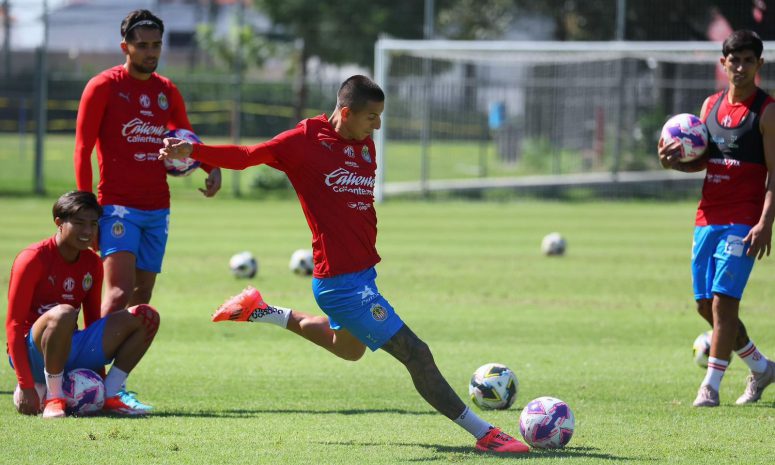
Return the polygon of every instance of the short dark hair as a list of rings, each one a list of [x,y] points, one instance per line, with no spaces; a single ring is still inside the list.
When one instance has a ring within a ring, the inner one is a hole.
[[[733,32],[730,36],[725,39],[722,46],[722,52],[724,57],[727,57],[729,54],[746,50],[750,50],[755,54],[757,58],[761,58],[763,50],[763,42],[756,32],[749,30],[738,30]]]
[[[80,212],[84,210],[92,210],[101,216],[103,209],[99,204],[96,197],[92,192],[82,191],[71,191],[61,195],[52,208],[52,212],[54,219],[59,218],[66,221]]]
[[[142,9],[141,9],[130,12],[122,21],[120,30],[122,38],[127,41],[134,37],[133,31],[138,28],[143,28],[158,29],[163,36],[164,30],[164,26],[163,21],[148,10]]]
[[[348,107],[353,111],[357,112],[365,108],[368,102],[383,102],[385,99],[384,91],[374,81],[367,77],[362,75],[355,75],[350,77],[341,84],[337,94],[337,108]]]

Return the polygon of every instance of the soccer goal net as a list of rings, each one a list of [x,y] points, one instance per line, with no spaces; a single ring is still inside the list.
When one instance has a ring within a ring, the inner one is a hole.
[[[720,68],[721,44],[708,42],[513,42],[491,41],[417,41],[381,39],[375,45],[375,78],[388,95],[381,130],[375,133],[379,166],[376,194],[378,201],[389,195],[446,190],[485,189],[493,187],[549,187],[583,185],[615,186],[625,184],[651,183],[645,189],[658,189],[656,182],[688,179],[695,184],[701,175],[685,175],[660,169],[655,149],[661,127],[670,115],[683,112],[699,114],[703,99],[727,83]],[[775,82],[775,69],[764,64],[759,85],[767,91]],[[765,43],[765,63],[775,59],[775,43]]]

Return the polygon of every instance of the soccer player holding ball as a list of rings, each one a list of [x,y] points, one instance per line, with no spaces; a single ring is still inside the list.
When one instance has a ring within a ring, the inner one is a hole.
[[[114,312],[104,317],[100,316],[103,269],[99,256],[89,248],[96,235],[102,209],[93,193],[74,191],[63,195],[54,203],[53,216],[58,231],[54,236],[27,247],[18,254],[11,269],[6,324],[9,357],[18,381],[18,394],[15,399],[19,413],[33,415],[39,413],[43,406],[43,418],[65,417],[65,401],[62,386],[64,372],[83,367],[99,372],[106,364],[114,362],[105,380],[105,402],[102,411],[125,415],[139,415],[146,412],[132,407],[121,393],[121,386],[150,346],[158,329],[159,315],[151,306],[143,304]],[[40,399],[35,388],[36,383],[46,385],[46,399]],[[84,329],[78,330],[78,317],[82,308]]]
[[[231,145],[207,146],[174,139],[164,139],[165,147],[160,152],[160,158],[180,158],[188,156],[216,166],[241,170],[253,165],[266,164],[286,173],[296,191],[312,233],[314,267],[312,287],[317,302],[327,318],[267,305],[257,290],[251,287],[222,305],[213,317],[214,322],[225,320],[275,323],[347,360],[359,360],[367,348],[384,350],[406,366],[419,394],[438,411],[476,437],[478,450],[505,453],[528,453],[528,447],[480,418],[463,403],[439,371],[429,348],[402,320],[377,287],[375,265],[381,260],[376,249],[377,220],[373,194],[377,156],[370,133],[380,128],[385,96],[379,86],[367,77],[356,75],[345,80],[338,91],[336,108],[331,116],[321,115],[301,121],[294,129],[281,133],[268,142],[248,147]]]
[[[681,164],[679,143],[664,144],[661,140],[657,149],[662,167],[688,172],[707,171],[696,216],[692,257],[693,286],[698,312],[713,328],[708,368],[693,405],[697,407],[714,407],[719,405],[719,387],[734,350],[750,369],[745,392],[736,400],[737,405],[758,402],[765,388],[775,380],[775,363],[764,356],[750,339],[745,326],[739,318],[739,305],[755,260],[770,254],[773,222],[775,211],[773,195],[775,188],[775,111],[772,98],[756,85],[756,76],[763,63],[763,43],[756,33],[741,29],[731,34],[723,43],[721,63],[728,79],[728,88],[709,97],[704,101],[700,116],[708,128],[710,139],[707,154],[694,161]]]
[[[155,73],[162,49],[163,21],[147,10],[136,10],[128,14],[121,24],[121,49],[125,55],[125,63],[105,70],[90,80],[84,90],[78,110],[74,160],[77,189],[84,191],[93,191],[91,155],[96,143],[100,175],[97,198],[105,211],[100,219],[99,246],[104,261],[106,290],[102,308],[102,316],[133,305],[149,303],[157,276],[161,269],[168,236],[170,212],[170,195],[165,166],[158,159],[158,151],[168,130],[181,128],[191,130],[183,98],[175,85],[168,79]],[[204,166],[209,175],[201,192],[207,197],[215,196],[221,185],[220,169]],[[152,408],[139,402],[134,405],[139,408]]]

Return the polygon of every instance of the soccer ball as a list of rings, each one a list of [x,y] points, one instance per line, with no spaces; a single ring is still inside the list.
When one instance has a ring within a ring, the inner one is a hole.
[[[504,365],[496,363],[488,363],[478,368],[474,373],[469,384],[469,396],[474,403],[481,408],[486,409],[507,409],[513,404],[516,399],[518,391],[518,381],[513,371]]]
[[[545,236],[542,241],[541,245],[541,249],[543,254],[549,256],[560,256],[564,254],[566,249],[566,242],[560,233],[554,232]]]
[[[525,441],[533,447],[542,448],[562,448],[569,442],[573,434],[575,426],[575,419],[570,407],[564,402],[558,399],[550,397],[540,397],[527,404],[520,416],[520,431]]]
[[[698,335],[693,344],[693,359],[698,366],[704,369],[708,368],[708,359],[710,355],[710,351],[712,335],[712,330],[708,330]]]
[[[39,406],[38,410],[42,411],[44,405],[47,388],[45,383],[40,383],[36,382],[34,385],[39,401]],[[21,398],[21,389],[18,383],[14,391],[13,401],[16,408],[18,410]]]
[[[309,275],[313,274],[314,266],[312,250],[308,249],[298,249],[291,256],[289,264],[289,269],[299,275]]]
[[[79,368],[66,373],[63,382],[63,391],[67,405],[66,412],[71,415],[85,415],[97,412],[101,410],[103,406],[105,398],[105,390],[102,378],[92,370],[83,368]]]
[[[706,152],[708,145],[708,131],[706,126],[697,116],[687,113],[683,113],[671,117],[664,125],[661,132],[661,138],[665,144],[669,144],[675,141],[681,142],[681,153],[680,162],[690,162],[700,157]]]
[[[189,157],[187,157],[180,159],[165,159],[164,164],[168,175],[179,177],[180,176],[188,176],[202,164],[199,161]],[[184,129],[177,129],[169,131],[165,137],[181,139],[193,143],[202,143],[198,136],[191,131]]]
[[[253,278],[256,274],[258,270],[258,263],[250,251],[243,251],[232,256],[229,261],[229,266],[233,275],[238,278]]]

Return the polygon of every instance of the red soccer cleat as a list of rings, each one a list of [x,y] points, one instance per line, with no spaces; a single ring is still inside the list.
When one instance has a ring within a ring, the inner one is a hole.
[[[248,286],[239,294],[229,299],[220,306],[213,315],[211,319],[213,322],[224,321],[249,321],[252,313],[257,309],[265,309],[269,307],[264,301],[259,291],[251,286]]]
[[[105,398],[105,400],[102,409],[103,413],[127,416],[138,416],[146,414],[147,410],[135,408],[125,403],[120,395]]]
[[[43,412],[42,417],[47,419],[52,418],[64,418],[65,414],[66,402],[64,398],[52,398],[46,400]]]
[[[525,444],[515,439],[509,435],[503,432],[498,428],[492,427],[486,435],[477,441],[476,446],[476,450],[485,452],[502,453],[529,453],[529,447]]]

